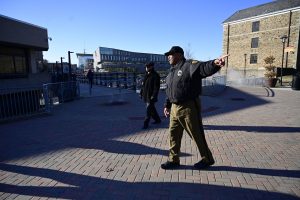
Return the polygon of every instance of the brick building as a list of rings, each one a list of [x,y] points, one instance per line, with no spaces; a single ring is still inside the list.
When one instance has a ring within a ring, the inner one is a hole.
[[[275,61],[274,65],[277,67],[281,67],[283,62],[283,67],[293,67],[300,71],[299,37],[300,25],[300,0],[279,0],[238,11],[223,22],[223,54],[231,54],[228,58],[227,67],[234,69],[247,77],[252,76],[260,77],[263,76],[264,70],[264,58],[271,55],[275,57]],[[282,36],[287,36],[285,42],[282,41]]]

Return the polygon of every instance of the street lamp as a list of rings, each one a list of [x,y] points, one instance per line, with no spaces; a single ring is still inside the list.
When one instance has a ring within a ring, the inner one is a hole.
[[[57,77],[59,73],[59,71],[58,62],[57,60],[55,64],[56,69]]]
[[[247,54],[245,52],[244,57],[244,78],[246,78],[246,62]]]
[[[63,61],[64,57],[61,57],[61,68],[62,78],[62,82],[64,78],[63,77]]]
[[[71,58],[70,54],[75,52],[68,51],[68,57],[69,71],[69,82],[71,79]]]
[[[280,83],[281,81],[281,86],[283,86],[282,82],[283,70],[284,55],[285,44],[287,37],[288,39],[287,35],[283,35],[280,39],[281,39],[283,44],[282,54],[282,58],[281,73],[281,78]]]

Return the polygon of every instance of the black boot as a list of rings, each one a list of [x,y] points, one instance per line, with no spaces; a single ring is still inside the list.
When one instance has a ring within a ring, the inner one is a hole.
[[[147,129],[149,126],[147,122],[144,122],[144,124],[142,128],[143,129]]]
[[[178,162],[174,162],[168,161],[166,162],[162,164],[161,163],[161,168],[166,170],[170,169],[174,169],[179,167],[180,165],[180,163]]]

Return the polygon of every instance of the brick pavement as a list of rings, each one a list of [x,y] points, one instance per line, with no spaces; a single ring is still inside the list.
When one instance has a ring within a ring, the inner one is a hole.
[[[213,97],[206,96],[202,97],[203,111],[203,117],[207,140],[217,163],[209,169],[201,171],[193,169],[193,164],[199,160],[200,156],[195,146],[185,133],[182,143],[181,168],[168,171],[160,169],[160,164],[167,160],[168,148],[168,120],[164,119],[161,125],[151,125],[149,130],[141,130],[145,110],[144,105],[136,94],[127,94],[123,96],[126,101],[119,104],[111,104],[107,97],[99,96],[91,98],[85,98],[57,106],[52,115],[29,119],[0,125],[0,199],[49,199],[53,198],[66,199],[300,199],[300,157],[299,153],[300,141],[300,92],[296,91],[259,88],[228,88],[221,95]],[[163,99],[162,93],[157,108],[162,111]]]

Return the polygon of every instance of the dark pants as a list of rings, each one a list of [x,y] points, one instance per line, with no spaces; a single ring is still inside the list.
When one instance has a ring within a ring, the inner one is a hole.
[[[147,101],[146,106],[146,117],[144,121],[144,125],[148,126],[146,125],[148,125],[151,118],[152,117],[155,121],[156,122],[160,122],[161,120],[159,116],[155,107],[155,103],[153,102],[148,103]]]
[[[200,152],[201,158],[205,160],[206,162],[210,163],[214,161],[212,154],[207,144],[204,133],[201,114],[201,105],[199,99],[188,101],[181,104],[180,105],[172,104],[170,116],[170,124],[169,128],[170,134],[170,145],[169,160],[173,162],[179,162],[179,158],[181,143],[184,129],[196,144]]]

